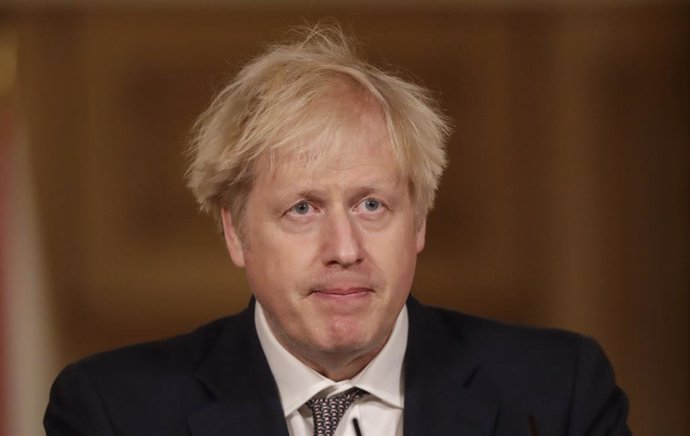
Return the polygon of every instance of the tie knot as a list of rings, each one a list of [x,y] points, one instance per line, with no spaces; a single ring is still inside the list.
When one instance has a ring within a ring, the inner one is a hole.
[[[334,434],[338,424],[348,408],[354,401],[364,395],[366,392],[358,388],[353,388],[346,391],[341,394],[325,398],[313,398],[307,401],[306,405],[312,410],[314,419],[314,436],[331,436]]]

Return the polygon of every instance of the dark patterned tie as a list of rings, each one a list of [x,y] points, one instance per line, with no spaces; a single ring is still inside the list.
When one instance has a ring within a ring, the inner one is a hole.
[[[339,422],[350,405],[358,398],[364,395],[366,392],[357,388],[353,388],[339,395],[327,398],[313,398],[306,402],[306,405],[312,410],[314,419],[314,436],[333,436]]]

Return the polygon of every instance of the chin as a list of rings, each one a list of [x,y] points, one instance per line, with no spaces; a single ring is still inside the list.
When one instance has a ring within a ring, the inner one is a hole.
[[[377,338],[365,332],[359,332],[354,329],[332,331],[330,335],[322,336],[319,341],[320,348],[323,352],[331,354],[360,354],[369,352],[382,346],[384,344],[377,344]]]

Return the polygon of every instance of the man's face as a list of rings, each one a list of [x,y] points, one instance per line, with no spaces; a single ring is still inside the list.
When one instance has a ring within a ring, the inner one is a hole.
[[[244,237],[240,241],[228,211],[222,211],[229,251],[235,264],[245,268],[251,290],[264,308],[270,327],[280,342],[297,357],[313,366],[325,356],[359,356],[376,353],[383,346],[410,291],[417,255],[423,249],[425,225],[415,226],[415,209],[407,179],[401,177],[393,156],[383,118],[378,110],[370,106],[358,109],[356,124],[338,152],[323,165],[309,167],[303,157],[295,155],[280,158],[272,170],[260,159],[254,184],[248,196],[244,212]]]

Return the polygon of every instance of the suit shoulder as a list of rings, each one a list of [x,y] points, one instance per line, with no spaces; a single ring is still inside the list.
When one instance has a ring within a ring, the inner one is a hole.
[[[160,376],[173,373],[188,373],[194,370],[213,347],[222,333],[228,329],[232,330],[238,322],[239,314],[213,321],[190,332],[164,339],[135,344],[95,354],[81,359],[69,366],[69,368],[83,372],[96,380],[106,378],[116,380],[121,376],[129,378],[136,377]]]
[[[241,314],[212,322],[189,333],[162,340],[138,344],[92,355],[67,366],[58,376],[51,389],[50,399],[43,422],[49,434],[132,434],[131,429],[146,429],[137,434],[180,434],[179,429],[185,428],[185,416],[179,412],[195,410],[206,403],[212,395],[197,378],[196,373],[201,364],[222,339],[241,334],[247,323]],[[69,433],[61,433],[69,427]]]
[[[531,411],[538,419],[546,434],[607,434],[630,435],[626,424],[628,405],[626,394],[616,385],[613,369],[600,345],[592,338],[576,333],[560,329],[519,326],[463,314],[443,309],[431,309],[446,331],[458,340],[468,345],[467,349],[481,365],[506,404],[517,405],[524,410]]]
[[[467,343],[474,352],[482,354],[489,353],[495,353],[516,354],[520,356],[534,355],[538,357],[548,355],[560,355],[574,357],[581,351],[582,347],[587,347],[596,343],[591,338],[575,332],[554,328],[545,328],[512,324],[462,313],[442,308],[432,308],[430,309],[445,328],[448,333]]]

